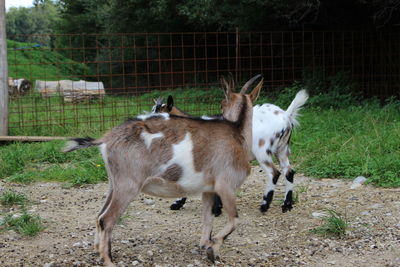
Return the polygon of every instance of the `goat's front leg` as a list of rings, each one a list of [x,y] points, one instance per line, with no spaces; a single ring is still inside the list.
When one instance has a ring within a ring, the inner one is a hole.
[[[202,194],[203,212],[203,227],[202,234],[200,242],[200,248],[203,249],[210,247],[212,244],[211,237],[213,220],[212,207],[214,200],[215,193],[212,193],[206,192]]]
[[[224,228],[212,239],[213,243],[212,245],[208,247],[206,251],[208,259],[214,262],[219,256],[219,251],[221,246],[226,238],[234,231],[237,226],[238,222],[238,215],[234,190],[231,189],[225,185],[221,186],[216,186],[216,192],[221,199],[225,210],[228,217],[228,221]]]
[[[184,205],[187,199],[186,197],[182,197],[184,198],[179,198],[177,199],[171,204],[170,209],[173,210],[180,210]]]

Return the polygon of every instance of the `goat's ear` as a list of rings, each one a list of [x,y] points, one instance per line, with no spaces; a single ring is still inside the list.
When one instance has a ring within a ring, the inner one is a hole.
[[[260,82],[257,85],[252,91],[249,95],[251,100],[254,105],[260,93],[261,89],[263,85],[264,78],[262,78]]]
[[[222,89],[224,93],[226,99],[230,99],[229,98],[230,93],[232,93],[231,87],[231,83],[227,81],[225,77],[223,76],[221,76],[220,82],[221,80]]]
[[[168,111],[171,111],[174,105],[174,101],[172,96],[170,95],[169,94],[167,101],[167,107]]]

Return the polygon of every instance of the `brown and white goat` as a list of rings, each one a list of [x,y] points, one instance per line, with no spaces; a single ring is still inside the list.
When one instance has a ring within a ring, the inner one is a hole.
[[[250,172],[249,160],[252,141],[252,106],[259,94],[263,81],[262,79],[250,94],[245,94],[244,89],[239,93],[234,93],[232,87],[227,82],[224,90],[225,98],[222,103],[223,119],[211,120],[204,120],[200,118],[189,118],[170,115],[166,113],[141,115],[127,121],[111,130],[99,139],[85,138],[71,139],[63,151],[67,152],[91,146],[99,146],[106,166],[109,182],[109,192],[105,203],[97,217],[96,224],[97,228],[95,242],[95,246],[107,266],[113,266],[111,254],[111,236],[112,230],[117,220],[125,210],[130,202],[141,192],[160,197],[180,197],[198,193],[202,193],[203,210],[203,229],[200,241],[200,246],[206,249],[207,256],[212,261],[218,256],[220,247],[226,237],[234,231],[238,222],[238,216],[235,197],[235,191],[243,182]],[[215,194],[219,195],[224,205],[228,218],[226,226],[212,238],[211,234],[213,217],[211,213],[211,208]]]
[[[253,157],[257,160],[267,176],[268,180],[260,207],[261,212],[266,212],[269,208],[272,201],[274,192],[280,173],[273,163],[272,155],[275,155],[286,178],[286,189],[284,201],[282,207],[282,211],[285,212],[292,209],[293,195],[293,186],[294,172],[289,163],[289,153],[290,155],[289,145],[291,133],[294,127],[298,124],[296,119],[300,107],[304,105],[308,98],[308,93],[304,90],[300,90],[286,111],[273,104],[269,104],[257,105],[253,107],[253,140],[252,151]],[[191,116],[175,106],[172,96],[169,96],[165,105],[161,97],[157,99],[152,109],[153,113],[164,112],[179,116]],[[186,197],[176,199],[170,207],[173,210],[179,210],[186,202]],[[220,200],[216,196],[212,211],[215,216],[220,215],[222,206]],[[203,116],[204,119],[216,119],[220,116],[215,116],[209,117]]]

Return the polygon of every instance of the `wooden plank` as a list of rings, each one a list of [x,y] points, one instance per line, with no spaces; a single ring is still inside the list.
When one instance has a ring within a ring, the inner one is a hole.
[[[0,0],[0,135],[8,135],[8,74],[7,53],[6,35],[5,24],[5,0]]]
[[[32,142],[40,142],[47,141],[62,140],[66,140],[70,137],[57,137],[39,136],[0,136],[0,141],[13,141]]]

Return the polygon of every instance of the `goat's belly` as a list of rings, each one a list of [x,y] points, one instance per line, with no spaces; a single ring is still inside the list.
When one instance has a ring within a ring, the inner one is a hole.
[[[142,188],[142,192],[153,196],[169,198],[184,197],[189,195],[198,194],[204,192],[213,192],[214,188],[213,185],[204,183],[203,177],[203,173],[198,173],[192,176],[183,176],[177,181],[172,181],[168,180],[163,177],[148,177],[145,182]]]
[[[197,173],[193,173],[190,175],[185,175],[180,178],[177,182],[178,185],[185,191],[187,195],[196,194],[204,192],[210,192],[214,190],[213,186],[214,185],[205,183],[204,174],[201,172]]]

